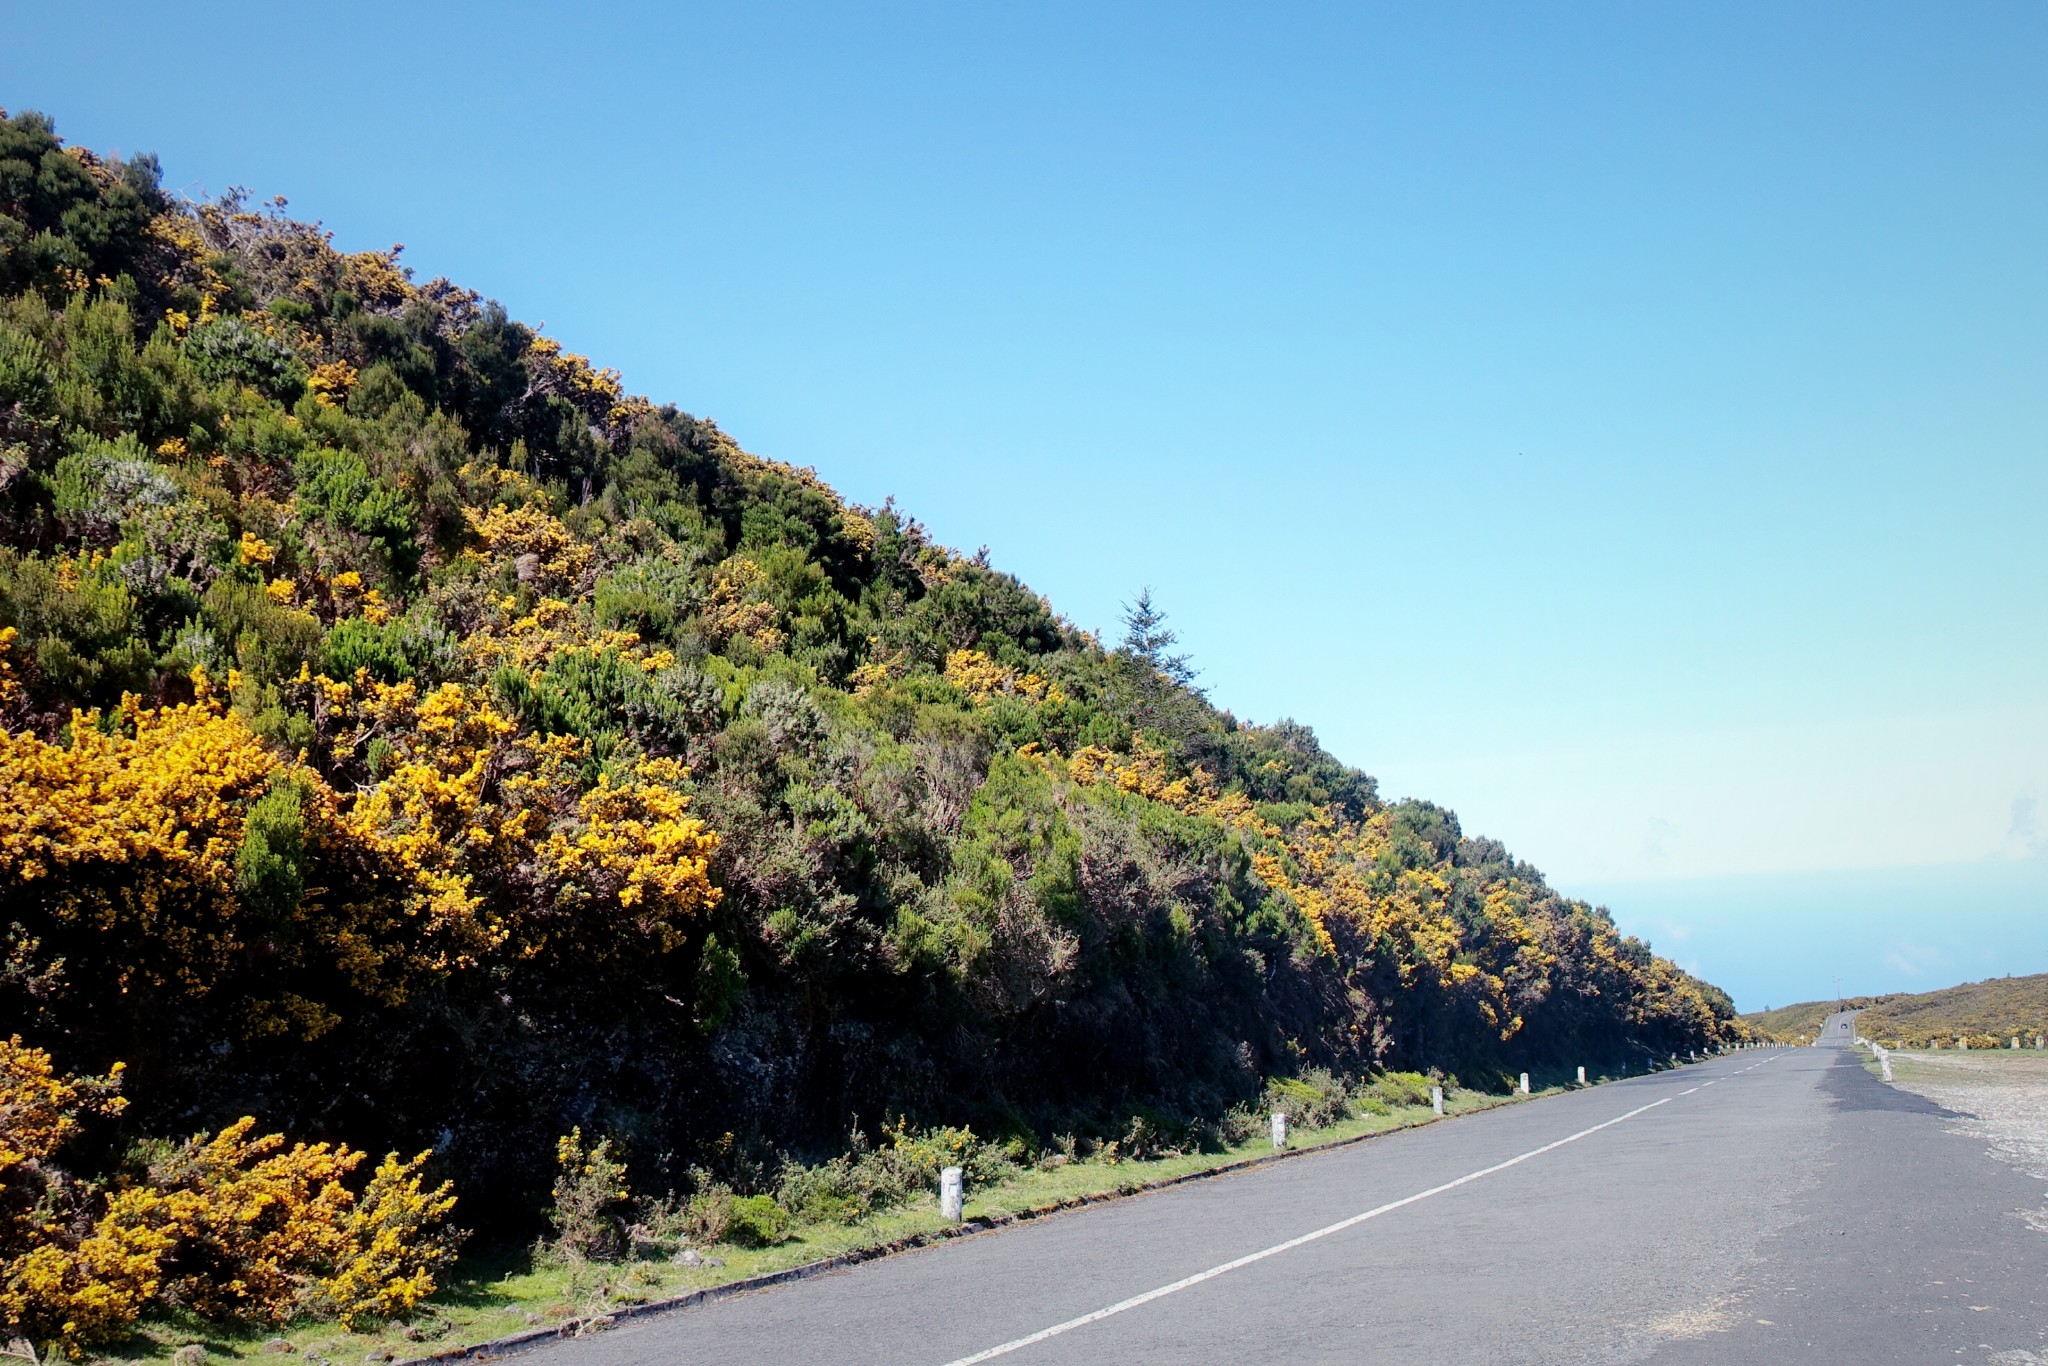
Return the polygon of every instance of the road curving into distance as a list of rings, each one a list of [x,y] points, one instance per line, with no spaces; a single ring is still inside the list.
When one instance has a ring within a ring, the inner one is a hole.
[[[519,1361],[575,1366],[669,1363],[890,1363],[1271,1362],[1786,1363],[1970,1362],[2006,1366],[2048,1364],[2048,1238],[2020,1216],[2043,1205],[2044,1189],[1945,1129],[1942,1110],[1872,1079],[1846,1047],[1747,1051],[1671,1071],[1523,1103],[1268,1167],[1065,1214],[539,1348]]]

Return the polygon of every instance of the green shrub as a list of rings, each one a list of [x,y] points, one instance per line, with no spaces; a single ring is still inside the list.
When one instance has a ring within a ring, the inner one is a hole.
[[[1197,1144],[1187,1125],[1173,1123],[1154,1113],[1136,1113],[1131,1116],[1122,1133],[1105,1145],[1103,1151],[1104,1159],[1114,1162],[1120,1160],[1142,1161],[1179,1156]]]
[[[696,609],[703,592],[685,565],[673,560],[651,557],[622,567],[596,582],[592,600],[593,622],[605,628],[632,630],[651,641],[668,640]]]
[[[236,886],[252,910],[281,924],[298,909],[304,885],[305,849],[304,826],[304,791],[297,785],[286,781],[273,787],[250,806],[236,863]]]
[[[410,577],[418,565],[419,548],[415,543],[417,509],[405,492],[372,474],[361,457],[351,450],[315,450],[302,454],[295,463],[298,482],[296,501],[301,516],[362,537],[381,555],[390,572],[401,580]]]
[[[1221,1148],[1235,1147],[1266,1131],[1269,1113],[1254,1105],[1248,1103],[1232,1106],[1214,1125],[1213,1143]]]
[[[374,679],[388,683],[397,683],[412,676],[412,670],[399,641],[397,623],[376,624],[363,617],[345,617],[328,631],[320,651],[322,672],[337,680],[351,680],[358,670],[365,670]]]
[[[1414,1072],[1387,1072],[1376,1079],[1370,1089],[1389,1105],[1394,1107],[1426,1105],[1430,1103],[1431,1083],[1427,1076]]]
[[[0,408],[18,405],[24,413],[39,414],[47,407],[51,386],[51,364],[47,349],[34,337],[7,327],[0,327]]]
[[[794,1165],[786,1169],[776,1191],[777,1202],[794,1217],[812,1222],[856,1223],[878,1205],[892,1203],[892,1199],[879,1199],[875,1183],[858,1179],[860,1164],[856,1155],[848,1155],[817,1166]]]
[[[232,641],[237,665],[250,678],[266,682],[292,678],[303,664],[313,662],[324,638],[320,622],[307,612],[270,601],[261,588],[222,577],[211,585],[205,597],[203,623],[218,641]]]
[[[1029,1153],[1021,1137],[1013,1136],[1000,1143],[981,1139],[969,1129],[947,1127],[918,1131],[904,1127],[888,1131],[889,1143],[875,1147],[857,1130],[851,1138],[849,1151],[816,1166],[790,1165],[783,1170],[776,1192],[777,1203],[791,1215],[812,1222],[856,1223],[877,1211],[936,1190],[942,1168],[959,1165],[970,1185],[995,1185],[1014,1176]],[[1132,1125],[1144,1130],[1140,1138],[1159,1136],[1136,1117]]]
[[[918,1132],[903,1128],[889,1131],[891,1146],[884,1151],[901,1175],[905,1186],[912,1189],[935,1188],[942,1168],[960,1165],[968,1182],[978,1185],[996,1184],[1013,1176],[1016,1168],[999,1146],[979,1139],[970,1128],[945,1126]]]
[[[1296,1078],[1277,1078],[1268,1084],[1266,1095],[1269,1111],[1277,1110],[1287,1115],[1290,1125],[1303,1128],[1320,1128],[1347,1118],[1350,1113],[1348,1089],[1342,1079],[1325,1069],[1315,1069]]]
[[[730,1223],[725,1233],[726,1240],[742,1246],[767,1247],[778,1244],[787,1239],[790,1221],[789,1214],[771,1196],[758,1195],[737,1198],[732,1201]]]
[[[289,348],[234,317],[215,317],[193,328],[185,343],[186,354],[201,377],[210,383],[245,384],[288,406],[296,401],[305,388],[307,368]]]
[[[733,1224],[736,1200],[731,1188],[722,1184],[710,1183],[693,1195],[681,1206],[673,1228],[685,1241],[702,1246],[725,1241]]]
[[[142,617],[135,597],[110,561],[62,563],[0,550],[0,624],[18,627],[22,636],[15,649],[32,658],[38,675],[54,695],[90,705],[112,705],[124,691],[144,692],[155,655],[137,632]]]
[[[132,515],[154,508],[170,508],[184,497],[167,469],[156,461],[131,434],[124,434],[115,441],[90,439],[58,461],[48,480],[54,513],[72,534],[92,539],[107,539]]]
[[[558,1169],[549,1217],[555,1233],[548,1250],[563,1261],[616,1259],[626,1248],[622,1215],[629,1197],[626,1165],[614,1156],[609,1137],[587,1146],[576,1127],[557,1144]]]

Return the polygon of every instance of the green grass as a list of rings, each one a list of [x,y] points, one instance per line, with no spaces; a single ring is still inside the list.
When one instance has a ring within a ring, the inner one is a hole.
[[[263,1343],[278,1336],[293,1344],[300,1362],[313,1355],[339,1366],[370,1361],[377,1352],[403,1359],[470,1346],[549,1324],[600,1317],[612,1311],[945,1230],[934,1194],[852,1223],[798,1223],[787,1243],[756,1250],[721,1244],[704,1251],[724,1261],[723,1267],[680,1268],[665,1261],[589,1264],[575,1270],[537,1262],[530,1249],[485,1249],[466,1255],[412,1322],[350,1334],[335,1323],[301,1323],[277,1330],[242,1330],[183,1320],[159,1320],[148,1325],[127,1359],[164,1361],[182,1344],[201,1343],[213,1359],[261,1356]],[[968,1193],[967,1221],[1023,1215],[1084,1197],[1120,1194],[1270,1154],[1270,1139],[1263,1134],[1234,1148],[1150,1160],[1109,1162],[1094,1158],[1025,1170],[1012,1180]],[[1387,1115],[1363,1115],[1291,1136],[1290,1149],[1304,1151],[1437,1121],[1427,1106],[1403,1107]],[[1446,1119],[1525,1099],[1458,1089],[1446,1096]],[[1571,1089],[1538,1076],[1535,1097]],[[1588,1069],[1595,1082],[1613,1079]]]

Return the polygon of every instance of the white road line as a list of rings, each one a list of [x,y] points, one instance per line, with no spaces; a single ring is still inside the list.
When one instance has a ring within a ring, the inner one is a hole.
[[[1002,1356],[1165,1297],[1236,1270],[1497,1173],[1621,1123],[1670,1102],[1669,1095],[1604,1122],[1445,1183],[1378,1207],[1092,1312],[953,1361],[947,1366],[968,1366]]]

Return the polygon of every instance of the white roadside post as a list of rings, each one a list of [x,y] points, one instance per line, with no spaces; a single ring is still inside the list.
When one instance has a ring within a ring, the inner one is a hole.
[[[1522,1072],[1519,1077],[1519,1092],[1524,1095],[1530,1094],[1530,1078],[1528,1072]]]
[[[1587,1084],[1586,1068],[1581,1065],[1577,1067],[1577,1084],[1583,1086]]]
[[[2020,1045],[2020,1039],[2016,1036],[2011,1037],[2011,1049],[2018,1050]]]
[[[1272,1145],[1276,1151],[1285,1149],[1287,1141],[1287,1119],[1284,1112],[1275,1109],[1270,1118]]]
[[[1883,1079],[1888,1082],[1893,1081],[1892,1065],[1888,1053],[1880,1054],[1880,1062]]]
[[[1432,1085],[1431,1090],[1431,1099],[1432,1109],[1435,1114],[1440,1115],[1444,1114],[1444,1097],[1443,1088],[1439,1085]]]
[[[950,1223],[958,1223],[962,1221],[964,1205],[964,1173],[962,1167],[945,1167],[940,1174],[940,1208],[942,1219]]]

